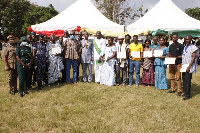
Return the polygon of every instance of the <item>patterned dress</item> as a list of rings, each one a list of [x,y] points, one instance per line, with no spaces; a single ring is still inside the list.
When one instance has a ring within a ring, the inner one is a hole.
[[[56,41],[56,43],[54,44],[50,43],[52,42],[47,43],[47,48],[46,46],[47,53],[47,57],[49,62],[48,73],[48,84],[54,83],[59,80],[60,76],[61,69],[62,71],[64,68],[64,66],[62,62],[62,57],[54,55],[52,52],[52,48],[60,47],[61,49],[61,47],[60,43]]]
[[[143,71],[141,81],[141,83],[150,85],[154,85],[155,83],[154,67],[154,65],[152,61],[153,59],[144,58],[143,66],[141,67],[143,67]],[[153,48],[148,48],[146,47],[145,46],[144,51],[153,51]]]
[[[100,70],[100,84],[102,84],[110,86],[114,86],[116,84],[115,81],[115,75],[114,68],[115,62],[115,58],[113,58],[108,61],[103,63],[103,65],[101,69]],[[116,46],[111,46],[113,47],[106,47],[105,52],[105,60],[106,60],[114,54],[112,53],[117,51]]]
[[[167,85],[166,70],[166,65],[164,63],[164,59],[156,58],[155,59],[154,63],[155,69],[155,88],[158,89],[168,89]],[[163,56],[165,57],[168,52],[169,54],[169,48],[167,47],[160,49],[157,48],[156,50],[162,50],[163,52]]]

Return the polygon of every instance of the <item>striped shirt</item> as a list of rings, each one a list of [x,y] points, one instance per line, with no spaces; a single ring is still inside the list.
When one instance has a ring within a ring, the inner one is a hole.
[[[122,45],[118,44],[120,43],[118,41],[115,45],[117,49],[117,52],[122,52]],[[117,65],[121,63],[121,59],[117,59],[119,60],[116,60],[116,65]],[[127,50],[129,45],[126,45],[125,50],[126,52]],[[126,59],[125,61],[126,65],[128,62]]]
[[[191,44],[189,45],[184,47],[182,58],[182,64],[190,64],[190,63],[192,59],[192,55],[195,51],[196,53],[198,49],[195,45]],[[196,56],[195,61],[192,65],[190,69],[190,72],[188,73],[196,73],[197,71],[197,58]]]

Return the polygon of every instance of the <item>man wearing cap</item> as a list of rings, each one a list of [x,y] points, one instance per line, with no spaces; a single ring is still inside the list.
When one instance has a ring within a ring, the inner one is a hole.
[[[30,46],[26,41],[26,37],[24,36],[25,37],[21,37],[21,43],[17,48],[16,52],[17,66],[17,70],[19,78],[19,89],[20,97],[22,97],[25,95],[23,94],[28,94],[28,88],[30,85],[30,81],[29,83],[31,76],[30,77],[31,73],[31,66],[33,58],[32,53],[31,47]]]
[[[36,42],[33,47],[33,53],[34,63],[34,67],[36,70],[36,78],[38,86],[38,89],[41,90],[42,84],[43,79],[44,81],[44,76],[46,65],[46,46],[43,39],[44,37],[43,33],[42,35],[41,33],[39,36],[39,41]]]
[[[105,53],[106,43],[105,39],[102,38],[102,35],[100,31],[97,31],[96,33],[96,37],[93,41],[94,49],[94,64],[95,78],[95,82],[100,83],[100,71],[103,65],[103,57]]]
[[[14,36],[13,35],[9,35],[8,38],[9,44],[8,46],[4,48],[3,53],[3,60],[5,65],[5,69],[8,73],[8,81],[10,90],[10,94],[14,95],[14,94],[19,91],[17,91],[17,76],[16,61],[16,44],[14,40]]]
[[[128,57],[127,52],[127,46],[124,42],[123,44],[124,38],[123,36],[119,36],[118,38],[118,42],[115,44],[117,49],[117,55],[115,67],[116,73],[116,84],[118,87],[121,82],[120,74],[120,70],[122,70],[122,85],[124,86],[126,84],[127,74],[127,67],[128,63],[127,58]],[[124,54],[126,56],[124,57],[120,57],[120,54]]]

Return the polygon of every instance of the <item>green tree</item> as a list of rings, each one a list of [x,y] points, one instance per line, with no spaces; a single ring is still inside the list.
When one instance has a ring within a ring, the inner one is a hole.
[[[198,7],[194,8],[189,8],[185,10],[185,13],[194,18],[198,20],[200,20],[200,8]]]
[[[12,34],[16,36],[21,36],[22,34],[21,30],[24,23],[24,18],[23,20],[24,15],[29,8],[30,4],[30,2],[25,0],[11,0],[5,1],[7,0],[2,0],[3,5],[2,3],[1,7],[2,6],[0,9],[1,9],[1,13],[0,14],[2,26],[4,30],[4,33],[7,33]]]
[[[58,14],[58,11],[54,9],[54,8],[51,3],[48,7],[45,7],[32,5],[29,10],[24,16],[24,24],[22,29],[23,33],[23,34],[27,34],[28,32],[27,30],[29,26],[36,24],[38,24],[46,21],[50,19]]]
[[[28,33],[28,30],[27,30],[29,26],[34,24],[43,22],[48,20],[54,16],[58,14],[58,13],[51,4],[47,7],[43,7],[32,4],[27,0],[0,0],[0,28],[2,29],[4,34],[12,34],[18,37],[25,35]]]
[[[131,7],[130,1],[126,0],[95,0],[95,1],[97,4],[99,10],[109,19],[117,23],[122,24],[127,24],[126,21],[127,20],[133,20],[137,17],[140,17],[144,15],[148,10],[149,9],[144,10],[142,5],[137,10],[135,7]]]

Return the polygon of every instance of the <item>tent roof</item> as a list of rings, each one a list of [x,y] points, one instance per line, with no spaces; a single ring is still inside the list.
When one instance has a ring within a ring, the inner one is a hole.
[[[124,33],[124,26],[122,25],[117,24],[113,22],[108,19],[102,14],[100,12],[91,2],[90,0],[78,0],[73,4],[62,12],[56,16],[49,20],[40,24],[32,25],[31,28],[35,31],[47,31],[66,30],[75,29],[75,27],[80,26],[81,26],[81,28],[86,30],[90,32],[91,33],[96,33],[96,31],[100,30],[104,35],[108,35],[112,36],[113,35],[117,36]]]
[[[127,32],[131,34],[131,35],[135,34],[139,34],[143,33],[146,34],[150,31],[162,30],[168,32],[185,30],[184,31],[190,30],[195,30],[200,29],[200,21],[197,20],[189,16],[176,6],[172,1],[173,0],[160,0],[154,7],[141,18],[137,21],[127,26]]]

